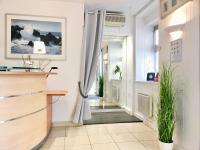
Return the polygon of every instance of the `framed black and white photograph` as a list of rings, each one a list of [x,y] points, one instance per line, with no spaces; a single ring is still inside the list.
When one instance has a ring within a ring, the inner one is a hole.
[[[42,55],[41,53],[39,59],[65,60],[66,50],[66,43],[65,45],[66,37],[65,38],[66,34],[65,35],[66,29],[66,19],[64,18],[45,17],[37,16],[20,15],[10,14],[6,14],[6,27],[7,29],[6,33],[7,37],[6,46],[6,58],[19,58],[31,56],[31,58],[36,59],[38,58],[38,56],[34,51],[34,43],[38,43],[39,42],[43,43],[43,44],[45,48],[45,51]]]
[[[190,1],[193,1],[191,0],[160,0],[161,10],[161,18],[164,18],[177,9],[186,3]]]

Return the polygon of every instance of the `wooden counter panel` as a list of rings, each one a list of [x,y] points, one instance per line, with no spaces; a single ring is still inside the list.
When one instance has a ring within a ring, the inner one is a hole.
[[[46,91],[47,80],[46,75],[49,73],[37,72],[39,73],[12,72],[0,72],[0,122],[0,139],[0,150],[29,150],[33,148],[43,141],[47,134],[47,127],[50,128],[51,118],[48,118],[47,112],[47,110],[49,115],[51,112],[51,105],[47,106],[47,101],[48,94],[42,91]],[[56,95],[59,94],[63,95],[63,93],[56,93]],[[48,127],[47,124],[47,117],[48,119]],[[9,97],[13,95],[15,97]],[[41,92],[43,93],[37,93]],[[14,119],[15,120],[9,120]]]
[[[31,76],[5,76],[1,75],[0,78],[0,96],[6,96],[18,94],[22,94],[27,93],[41,91],[46,90],[46,77],[44,76],[34,76],[34,78]]]
[[[36,111],[41,109],[47,106],[46,99],[46,95],[42,93],[43,94],[37,94],[25,96],[15,97],[17,98],[11,98],[4,100],[0,100],[0,121],[3,121],[14,118],[24,115],[29,114]]]
[[[47,115],[46,109],[42,111],[30,116],[4,124],[1,124],[0,127],[0,149],[3,150],[29,150],[36,146],[39,143],[46,137],[47,131],[47,119],[46,115]]]

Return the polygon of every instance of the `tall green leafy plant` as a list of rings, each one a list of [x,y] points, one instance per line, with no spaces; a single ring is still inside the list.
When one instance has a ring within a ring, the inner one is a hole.
[[[104,77],[103,76],[99,76],[99,97],[103,97],[104,91],[103,93],[104,83]]]
[[[159,94],[160,98],[158,110],[158,114],[157,123],[158,123],[159,139],[160,141],[166,143],[171,143],[173,142],[172,138],[175,125],[175,105],[174,107],[175,100],[173,84],[173,72],[171,66],[168,66],[164,65],[160,76],[160,92]]]

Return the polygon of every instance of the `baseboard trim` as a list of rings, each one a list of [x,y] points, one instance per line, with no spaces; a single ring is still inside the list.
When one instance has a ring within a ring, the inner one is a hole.
[[[144,124],[153,129],[156,130],[156,126],[154,125],[154,121],[151,120],[144,117],[138,113],[136,112],[134,112],[134,115],[143,121]]]
[[[130,111],[132,110],[124,106],[121,107],[124,108],[125,112],[129,114],[130,115],[134,115],[133,112],[134,111]]]
[[[81,125],[73,123],[72,121],[59,121],[57,122],[53,122],[52,125],[54,127],[74,127],[81,126]]]

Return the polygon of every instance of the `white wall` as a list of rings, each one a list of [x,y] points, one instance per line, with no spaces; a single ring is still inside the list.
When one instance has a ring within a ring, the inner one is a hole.
[[[127,63],[126,68],[127,71],[126,76],[126,89],[127,101],[126,106],[130,114],[133,114],[134,102],[134,82],[135,78],[134,69],[134,48],[133,43],[134,39],[133,38],[133,34],[132,36],[128,36],[127,39],[127,50],[126,54],[127,58],[126,63]]]
[[[67,57],[65,61],[53,61],[49,66],[58,66],[58,75],[54,75],[49,77],[48,84],[49,89],[57,89],[66,90],[70,93],[66,96],[61,98],[61,100],[53,106],[53,122],[62,121],[71,121],[76,101],[77,89],[77,83],[79,79],[80,62],[81,52],[82,32],[84,9],[84,5],[80,3],[69,3],[62,1],[49,1],[43,0],[41,1],[37,0],[33,1],[25,0],[0,0],[0,23],[1,21],[0,28],[0,65],[9,65],[13,66],[22,65],[22,61],[16,60],[11,60],[5,59],[5,36],[6,32],[5,25],[6,25],[5,20],[5,13],[23,14],[30,15],[48,16],[59,17],[64,17],[67,19],[66,42],[66,51]]]
[[[176,105],[176,128],[174,140],[176,144],[176,149],[193,150],[199,150],[199,125],[199,120],[200,122],[199,113],[199,66],[199,5],[199,0],[195,0],[180,8],[176,11],[164,19],[160,21],[159,29],[160,31],[160,44],[161,48],[160,55],[160,67],[164,63],[169,63],[170,59],[170,36],[165,30],[166,27],[171,25],[178,24],[186,22],[186,23],[183,29],[183,51],[182,62],[173,64],[173,67],[175,67],[175,76],[176,98],[177,96]],[[152,96],[158,95],[158,90],[156,90],[155,85],[148,84],[140,82],[136,82],[136,93],[141,92],[146,93]],[[137,98],[135,95],[136,99],[136,107],[137,105]],[[153,125],[155,121],[155,118],[152,124]],[[136,108],[136,114],[137,112],[137,106]],[[145,20],[150,20],[149,18]]]
[[[153,37],[153,31],[154,25],[158,24],[159,16],[159,4],[158,0],[156,0],[152,3],[139,14],[136,17],[136,34],[135,32],[136,37],[135,42],[136,42],[135,47],[135,63],[136,67],[135,71],[136,77],[136,82],[134,82],[135,88],[135,94],[134,96],[135,100],[134,105],[135,105],[134,109],[134,113],[143,119],[143,121],[151,126],[151,127],[156,128],[156,111],[158,96],[158,83],[154,82],[147,82],[146,79],[147,72],[155,72],[155,51]],[[153,103],[153,115],[151,118],[147,118],[138,112],[138,93],[142,93],[150,96],[151,99]]]
[[[181,23],[186,23],[183,29],[183,36],[182,61],[178,63],[173,63],[173,67],[175,67],[175,83],[177,91],[177,101],[176,99],[177,104],[176,132],[175,142],[177,142],[179,147],[181,147],[186,150],[199,150],[199,139],[200,141],[199,134],[199,120],[200,122],[199,113],[199,68],[199,0],[195,0],[187,4],[182,7],[164,19],[160,23],[160,44],[161,48],[160,55],[160,62],[161,64],[165,63],[169,63],[170,59],[170,36],[164,29],[168,26],[173,25]]]

